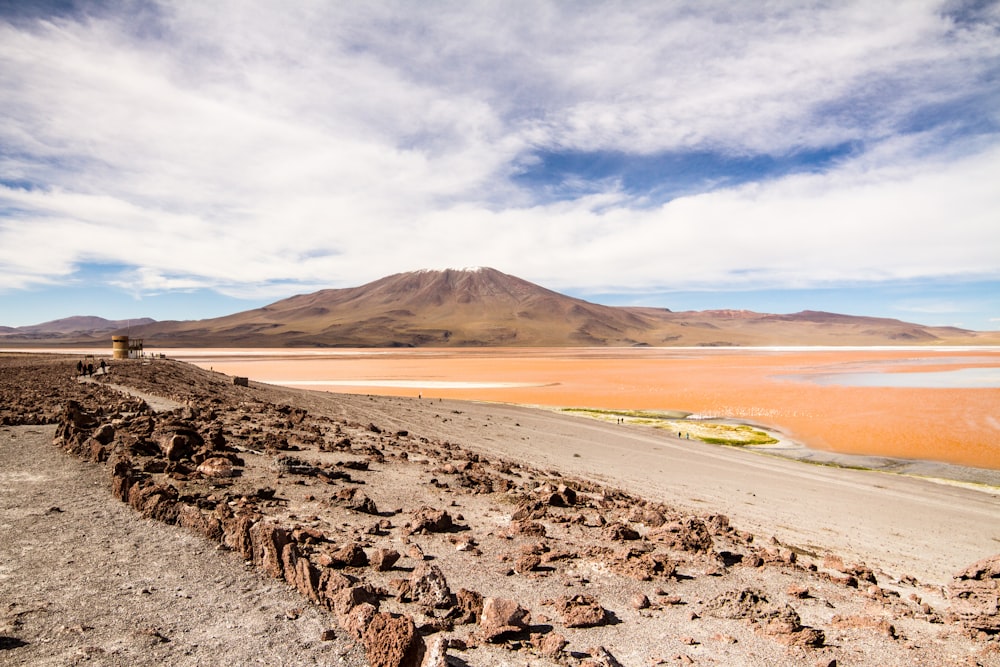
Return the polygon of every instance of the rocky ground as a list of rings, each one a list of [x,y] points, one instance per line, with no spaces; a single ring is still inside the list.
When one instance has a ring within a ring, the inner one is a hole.
[[[0,472],[6,487],[0,517],[7,538],[0,547],[0,664],[129,664],[614,665],[1000,665],[1000,556],[976,562],[943,583],[891,577],[865,564],[753,535],[717,512],[691,513],[525,461],[471,449],[457,438],[444,439],[429,419],[407,419],[415,403],[402,399],[311,394],[262,385],[236,386],[232,378],[168,360],[116,363],[111,374],[80,383],[68,358],[54,355],[0,355]],[[437,422],[459,421],[466,409],[488,419],[488,407],[449,402],[437,405]],[[50,441],[81,459],[73,463]]]

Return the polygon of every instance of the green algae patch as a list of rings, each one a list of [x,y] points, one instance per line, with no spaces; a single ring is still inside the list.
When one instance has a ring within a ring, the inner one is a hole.
[[[618,410],[587,408],[562,408],[562,412],[577,414],[607,421],[646,425],[676,432],[680,437],[695,439],[711,444],[734,446],[749,446],[775,444],[779,441],[761,429],[744,424],[737,424],[706,421],[690,421],[685,419],[693,413],[681,411]]]
[[[779,441],[762,430],[743,424],[697,423],[687,422],[679,424],[675,422],[680,431],[687,431],[693,437],[707,443],[734,446],[749,446],[775,444]]]

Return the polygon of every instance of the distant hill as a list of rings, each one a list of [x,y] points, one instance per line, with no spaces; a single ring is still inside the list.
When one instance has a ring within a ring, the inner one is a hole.
[[[676,311],[660,308],[603,306],[568,296],[490,268],[458,270],[422,271],[395,274],[358,287],[323,290],[278,301],[264,307],[217,318],[191,321],[131,320],[130,335],[145,339],[147,347],[315,347],[654,346],[900,345],[905,344],[972,345],[1000,344],[1000,332],[977,332],[951,327],[932,327],[885,318],[863,317],[807,310],[791,314],[768,314],[742,310]],[[0,333],[2,343],[72,343],[105,342],[112,333],[125,333],[126,322],[78,317]]]
[[[155,323],[156,319],[142,318],[130,320],[110,320],[94,316],[73,316],[39,324],[19,327],[0,327],[0,342],[8,342],[20,340],[33,341],[59,341],[68,340],[85,342],[89,339],[99,338],[103,340],[112,333],[123,329]]]

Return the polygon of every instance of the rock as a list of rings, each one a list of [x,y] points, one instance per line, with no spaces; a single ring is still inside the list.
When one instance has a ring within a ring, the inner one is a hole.
[[[333,498],[336,503],[340,504],[350,510],[371,515],[378,515],[379,511],[374,501],[355,487],[350,487],[341,490],[336,493]]]
[[[390,570],[401,557],[397,551],[391,549],[381,548],[376,548],[369,558],[370,565],[377,571],[384,572]]]
[[[952,602],[948,612],[973,636],[1000,636],[1000,554],[976,562],[954,575],[952,583],[947,587],[947,593]]]
[[[587,652],[590,657],[579,662],[580,667],[623,667],[621,663],[603,646],[589,648]]]
[[[346,567],[363,567],[368,565],[368,558],[362,547],[355,543],[351,543],[342,547],[329,555],[331,560],[330,566],[339,568]]]
[[[970,565],[954,575],[952,579],[967,581],[967,580],[984,581],[992,579],[1000,579],[1000,553],[991,557],[980,560]]]
[[[512,515],[512,521],[538,520],[547,515],[547,505],[540,501],[528,499],[520,501],[517,508]]]
[[[644,593],[635,593],[630,599],[629,605],[636,610],[642,610],[650,607],[650,600]]]
[[[896,629],[887,618],[882,617],[862,616],[858,615],[850,616],[846,616],[834,615],[829,624],[836,628],[859,629],[871,629],[891,639],[897,639]]]
[[[669,523],[647,533],[649,539],[666,543],[671,548],[698,553],[705,553],[712,550],[713,544],[711,533],[705,523],[699,519],[690,517]]]
[[[447,654],[447,650],[449,646],[449,642],[447,638],[442,636],[438,636],[432,640],[424,656],[421,667],[448,667]]]
[[[424,641],[417,632],[413,620],[408,616],[398,616],[382,612],[375,614],[366,627],[362,637],[367,659],[371,667],[420,667],[426,648]]]
[[[669,578],[676,574],[677,563],[665,553],[659,552],[649,552],[633,548],[628,548],[616,554],[610,565],[614,571],[641,581],[650,581],[655,577]]]
[[[663,514],[653,509],[637,507],[631,513],[628,518],[630,522],[643,524],[649,528],[657,528],[666,523],[666,519]]]
[[[460,613],[456,620],[456,624],[478,623],[482,615],[484,603],[483,597],[480,593],[463,588],[459,590],[456,596],[456,605]]]
[[[365,631],[378,612],[375,606],[370,603],[365,602],[361,602],[352,607],[347,613],[340,616],[338,620],[342,629],[355,639],[361,639],[364,635]]]
[[[607,525],[602,532],[603,539],[609,541],[618,541],[637,540],[641,537],[638,532],[622,522],[615,522]]]
[[[526,623],[527,611],[516,602],[508,599],[489,597],[484,599],[482,612],[479,623],[479,634],[482,639],[489,642],[495,641],[504,634],[520,632],[527,628]]]
[[[717,618],[738,619],[755,619],[767,608],[768,601],[764,593],[757,589],[747,588],[739,590],[727,591],[717,596],[708,602],[704,608],[707,613]]]
[[[509,537],[521,536],[542,537],[546,535],[546,527],[540,523],[529,520],[512,520],[508,526],[502,533]]]
[[[565,637],[558,633],[550,633],[537,638],[535,645],[540,654],[549,658],[560,658],[563,654],[565,648],[569,643]]]
[[[800,599],[804,599],[810,597],[810,589],[801,585],[791,584],[786,591],[789,596]]]
[[[536,554],[522,554],[517,560],[515,564],[515,571],[523,574],[531,571],[538,567],[541,563],[541,557]]]
[[[108,445],[113,441],[115,434],[115,428],[110,424],[103,424],[96,429],[91,436],[91,437],[102,445]]]
[[[424,506],[417,510],[413,515],[410,526],[406,532],[408,534],[414,534],[427,532],[432,533],[446,532],[452,530],[454,526],[453,520],[450,514],[446,511]]]
[[[414,570],[409,581],[409,595],[412,601],[431,608],[444,609],[453,606],[453,597],[443,574],[437,565],[430,565],[421,561]]]
[[[252,548],[252,558],[256,566],[270,576],[276,578],[284,578],[284,568],[282,560],[283,547],[291,541],[291,531],[273,523],[260,522],[252,526],[249,531]]]
[[[212,457],[207,459],[197,466],[196,470],[206,477],[213,478],[228,478],[237,476],[238,472],[229,459],[221,457]]]
[[[608,621],[608,616],[606,611],[594,597],[584,594],[578,594],[573,596],[565,596],[556,601],[556,609],[561,614],[563,623],[567,628],[576,628],[591,627],[603,625]]]

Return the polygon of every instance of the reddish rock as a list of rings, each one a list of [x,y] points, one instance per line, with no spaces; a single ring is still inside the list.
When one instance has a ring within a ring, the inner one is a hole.
[[[282,556],[282,561],[285,579],[301,593],[314,602],[320,602],[319,590],[320,572],[311,562],[309,558],[299,553],[298,546],[295,542],[290,542],[283,547]]]
[[[212,457],[205,460],[197,466],[196,470],[206,477],[223,479],[237,476],[238,472],[231,461],[227,458],[221,457]]]
[[[954,575],[953,582],[947,587],[947,593],[952,602],[948,612],[973,636],[1000,636],[1000,554],[978,561]]]
[[[456,605],[460,613],[455,622],[458,624],[478,623],[482,615],[484,604],[484,598],[480,593],[463,588],[459,590],[456,596]]]
[[[249,531],[253,550],[252,557],[255,565],[267,574],[275,578],[284,578],[284,568],[282,560],[282,552],[285,545],[291,542],[291,532],[276,524],[268,522],[261,522],[254,525]]]
[[[454,528],[453,519],[447,511],[439,510],[431,507],[425,506],[419,509],[414,513],[406,534],[425,533],[446,532]]]
[[[836,615],[830,620],[830,625],[836,628],[847,629],[871,629],[889,638],[893,639],[897,638],[896,630],[892,623],[885,617],[861,616],[862,615],[844,616]]]
[[[710,531],[704,522],[696,518],[685,518],[680,520],[665,524],[657,529],[648,532],[647,537],[652,540],[663,542],[669,547],[681,550],[699,553],[709,552],[714,547]]]
[[[351,543],[342,547],[334,552],[329,554],[330,560],[330,566],[338,568],[349,567],[363,567],[369,564],[367,555],[361,546],[355,543]]]
[[[361,639],[372,620],[378,612],[374,605],[365,601],[354,606],[345,614],[338,618],[341,628],[355,639]]]
[[[748,588],[729,591],[720,594],[705,604],[705,612],[718,618],[735,619],[748,619],[752,620],[757,618],[768,608],[768,601],[764,593],[756,589]]]
[[[809,588],[801,585],[791,584],[786,591],[788,595],[794,598],[803,599],[811,597]]]
[[[178,508],[177,500],[179,495],[177,489],[169,484],[135,484],[128,492],[128,503],[146,517],[167,523],[176,523]]]
[[[381,548],[377,548],[372,553],[369,558],[370,565],[377,571],[384,572],[390,570],[401,557],[397,551],[391,549]]]
[[[987,581],[993,579],[1000,579],[1000,553],[991,557],[978,561],[958,572],[952,577],[956,580],[965,581],[971,580],[978,581]]]
[[[517,508],[512,515],[512,521],[516,521],[535,520],[543,518],[547,513],[547,505],[541,501],[526,499],[519,502]]]
[[[425,653],[421,667],[448,667],[447,654],[447,650],[449,646],[449,642],[447,638],[442,636],[436,636],[430,643]]]
[[[545,526],[537,522],[529,520],[512,520],[508,526],[504,531],[504,534],[510,537],[519,536],[542,537],[546,536],[546,530]]]
[[[526,618],[529,613],[515,601],[501,598],[488,597],[484,599],[482,612],[479,623],[479,635],[485,641],[495,641],[506,633],[521,632],[526,628]]]
[[[376,613],[367,625],[362,637],[367,659],[371,667],[420,667],[426,648],[424,641],[417,632],[413,620],[408,616],[398,616],[385,613]]]
[[[177,524],[185,528],[216,542],[221,542],[223,538],[222,524],[216,516],[203,513],[196,505],[182,504],[178,506]]]
[[[374,501],[355,487],[348,487],[337,492],[333,498],[335,502],[353,511],[377,516],[379,511]]]
[[[637,549],[629,548],[618,553],[610,564],[614,571],[641,581],[650,581],[655,577],[669,578],[676,574],[677,563],[666,554],[661,552],[648,552]]]
[[[541,655],[550,658],[557,659],[562,657],[565,649],[569,642],[564,636],[558,633],[549,633],[549,634],[533,636],[533,644]]]
[[[606,526],[602,533],[603,539],[609,541],[626,541],[637,540],[641,537],[638,532],[627,525],[619,522],[614,522]]]
[[[642,610],[650,607],[650,600],[645,594],[637,593],[630,598],[630,606],[636,610]]]
[[[115,434],[115,428],[110,424],[103,424],[96,429],[90,437],[95,440],[100,444],[105,446],[110,444],[114,438]]]
[[[541,557],[536,554],[524,554],[519,556],[515,564],[515,571],[523,574],[531,571],[538,567],[541,563]]]
[[[563,623],[567,628],[576,628],[600,626],[608,622],[608,616],[606,611],[594,597],[583,594],[579,594],[572,596],[565,596],[556,601],[556,609],[561,614]]]
[[[643,524],[649,528],[657,528],[666,523],[666,519],[662,513],[653,509],[637,507],[631,513],[628,518],[630,522]]]

